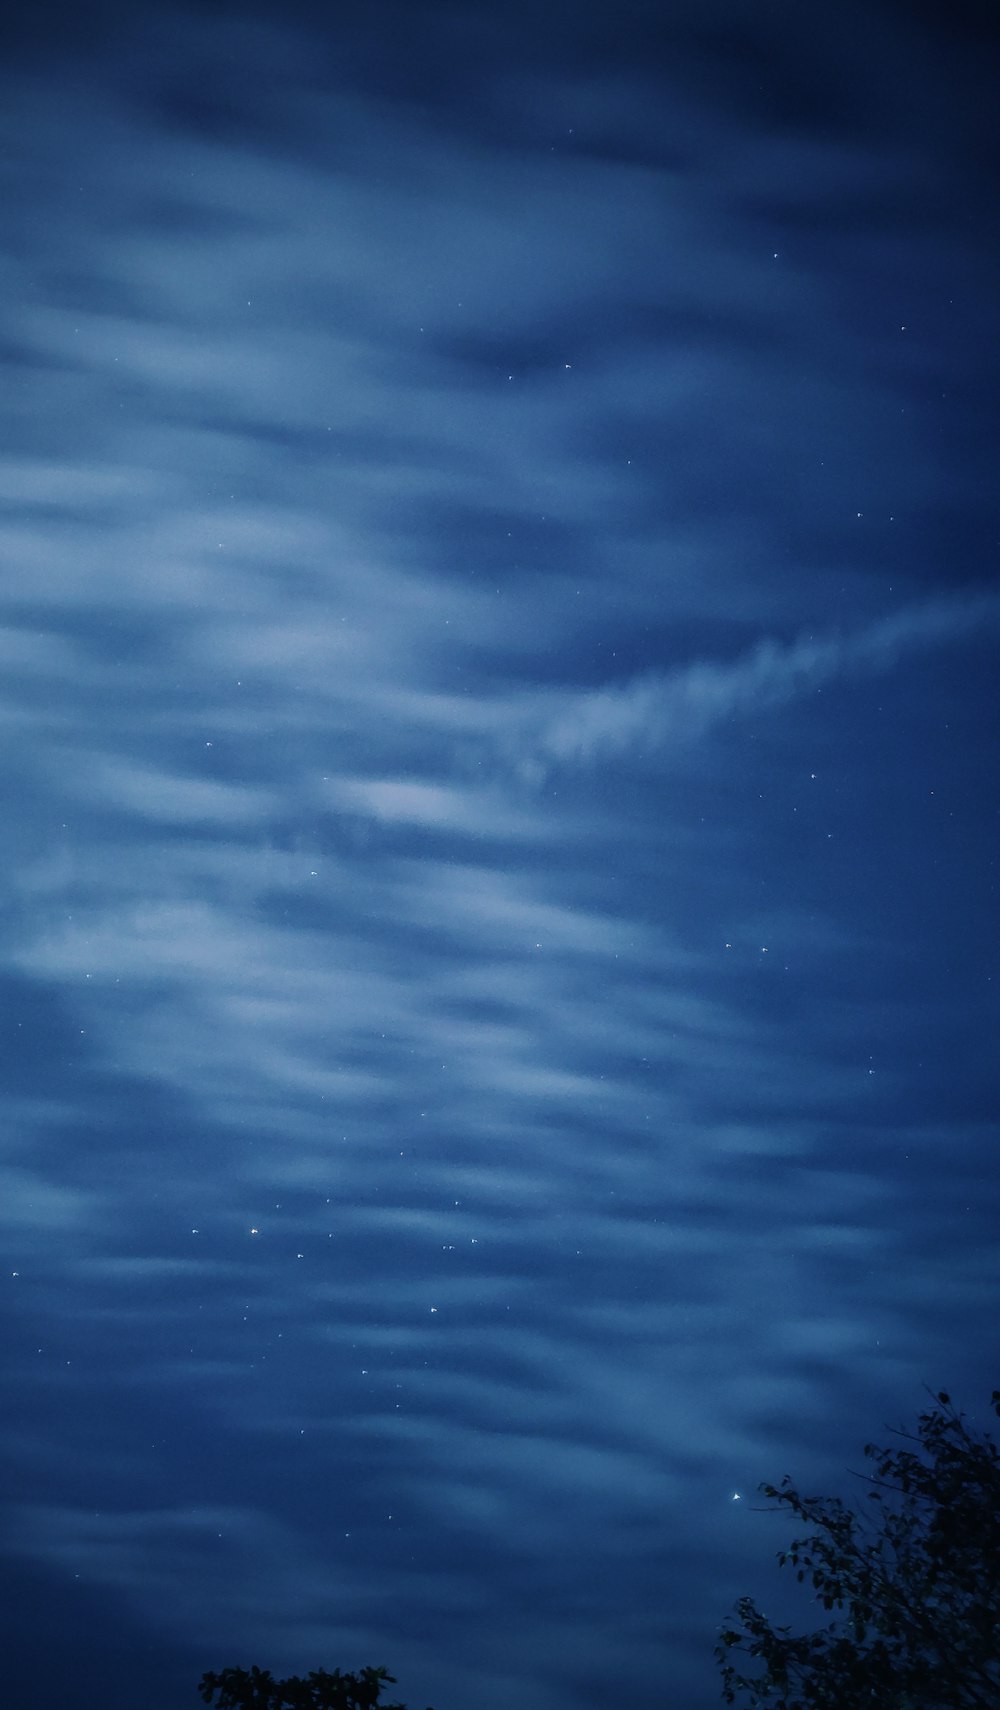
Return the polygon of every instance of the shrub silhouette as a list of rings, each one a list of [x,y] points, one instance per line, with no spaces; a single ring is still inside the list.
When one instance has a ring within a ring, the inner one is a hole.
[[[293,1676],[277,1681],[270,1673],[253,1666],[250,1670],[227,1668],[218,1673],[205,1673],[199,1683],[199,1691],[206,1704],[215,1704],[215,1710],[375,1710],[407,1710],[403,1704],[379,1704],[383,1684],[395,1684],[395,1679],[384,1667],[366,1667],[356,1674],[318,1670],[304,1677]]]

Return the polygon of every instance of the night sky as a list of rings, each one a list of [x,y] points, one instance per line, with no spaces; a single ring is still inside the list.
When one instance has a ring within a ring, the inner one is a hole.
[[[848,1469],[943,1385],[982,1427],[1000,1374],[1000,1173],[997,1160],[998,348],[999,59],[986,14],[961,4],[513,0],[20,10],[0,53],[0,500],[2,851],[0,1265],[3,1466],[0,1583],[5,1704],[13,1710],[196,1710],[201,1671],[255,1662],[281,1673],[386,1663],[414,1710],[610,1710],[630,1700],[704,1710],[720,1701],[712,1644],[738,1594],[810,1625],[773,1563],[783,1524],[753,1510],[763,1478],[856,1495]]]

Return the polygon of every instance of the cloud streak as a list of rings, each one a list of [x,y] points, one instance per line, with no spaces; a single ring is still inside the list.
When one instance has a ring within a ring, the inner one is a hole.
[[[964,600],[941,600],[915,605],[848,634],[815,635],[806,631],[787,645],[768,637],[731,662],[700,660],[666,672],[646,672],[625,683],[567,697],[557,713],[543,719],[526,745],[540,761],[582,768],[625,757],[641,759],[699,740],[727,723],[781,707],[800,697],[856,675],[889,671],[906,655],[947,645],[1000,623],[1000,598],[980,596]]]

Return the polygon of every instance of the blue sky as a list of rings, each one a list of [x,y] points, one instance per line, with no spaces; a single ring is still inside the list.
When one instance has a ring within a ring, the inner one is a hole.
[[[940,27],[918,7],[841,8],[542,4],[148,9],[25,17],[1,72],[5,187],[0,482],[4,1110],[0,1179],[6,1485],[0,1550],[13,1682],[42,1710],[64,1703],[183,1710],[203,1669],[255,1662],[281,1672],[387,1663],[408,1703],[453,1710],[587,1710],[641,1689],[700,1710],[719,1701],[711,1645],[738,1593],[779,1601],[775,1525],[749,1507],[756,1483],[785,1473],[836,1489],[882,1423],[914,1418],[929,1382],[984,1419],[997,1368],[996,979],[996,363],[991,46],[971,6]]]

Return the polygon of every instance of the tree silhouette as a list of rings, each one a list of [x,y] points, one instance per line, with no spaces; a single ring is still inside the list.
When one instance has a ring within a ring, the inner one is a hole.
[[[250,1670],[227,1668],[218,1673],[205,1673],[199,1683],[199,1691],[206,1704],[215,1703],[215,1710],[372,1710],[378,1706],[383,1685],[396,1682],[384,1667],[366,1667],[356,1674],[318,1670],[305,1677],[293,1676],[276,1681],[271,1673],[253,1666]],[[407,1710],[403,1704],[383,1704],[378,1710]]]
[[[814,1633],[798,1636],[772,1625],[750,1597],[738,1600],[733,1625],[723,1628],[715,1652],[723,1677],[723,1697],[730,1706],[744,1693],[748,1707],[767,1705],[783,1710],[995,1710],[1000,1706],[1000,1458],[990,1436],[972,1436],[944,1391],[931,1398],[938,1404],[920,1416],[917,1432],[893,1431],[908,1446],[888,1450],[869,1444],[864,1451],[875,1471],[860,1475],[871,1484],[864,1513],[856,1513],[837,1498],[802,1497],[785,1477],[780,1487],[759,1486],[763,1495],[817,1530],[778,1555],[779,1564],[795,1566],[799,1582],[809,1579],[824,1608],[840,1618]],[[745,1657],[764,1665],[753,1677],[738,1672],[734,1660]],[[992,1408],[1000,1418],[1000,1391],[992,1391]]]

